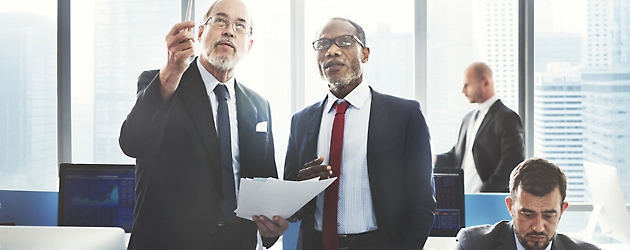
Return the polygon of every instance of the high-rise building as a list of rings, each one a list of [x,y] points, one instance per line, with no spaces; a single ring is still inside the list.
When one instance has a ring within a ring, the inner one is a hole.
[[[474,32],[475,49],[478,54],[475,56],[480,61],[484,61],[492,68],[496,92],[504,104],[514,110],[518,110],[518,1],[494,0],[478,0],[480,4],[473,4],[473,18],[475,33]]]
[[[582,64],[581,53],[582,36],[578,33],[545,32],[541,33],[535,33],[534,40],[535,47],[534,50],[534,72],[546,72],[550,63],[570,63],[570,65],[574,67]]]
[[[580,72],[574,67],[570,67],[570,63],[551,63],[548,71],[535,74],[534,101],[534,156],[545,158],[557,164],[566,174],[568,181],[567,201],[583,201],[586,194],[583,166],[582,131],[582,101]]]
[[[57,52],[55,39],[56,35],[56,21],[36,14],[23,12],[1,12],[0,17],[0,73],[4,82],[0,96],[0,146],[0,172],[2,176],[0,183],[0,188],[46,190],[55,190],[57,186],[56,170],[57,162],[57,76],[56,72]]]
[[[582,72],[583,108],[584,144],[584,160],[599,163],[616,167],[621,180],[630,179],[630,131],[627,126],[630,122],[630,23],[630,2],[623,0],[588,0],[587,35],[584,49],[585,67]],[[622,186],[625,196],[626,202],[630,201],[630,183],[622,181]]]

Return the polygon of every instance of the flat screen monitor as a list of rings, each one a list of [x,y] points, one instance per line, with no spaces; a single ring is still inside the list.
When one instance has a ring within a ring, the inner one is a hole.
[[[83,250],[125,250],[125,234],[123,229],[115,227],[68,227],[46,226],[0,226],[0,249],[5,250]]]
[[[135,165],[99,164],[69,164],[65,163],[60,165],[59,173],[58,220],[58,226],[70,226],[120,227],[130,234],[133,221],[135,178]]]
[[[602,232],[630,246],[630,218],[627,211],[617,170],[615,167],[585,161],[584,164],[585,175],[591,195],[593,204],[601,206],[601,210],[599,214],[593,213],[597,221]],[[595,228],[587,228],[587,231],[591,231]]]
[[[433,174],[435,185],[437,208],[435,214],[434,222],[429,236],[439,236],[452,237],[456,236],[459,230],[465,226],[465,206],[463,169],[435,168]]]

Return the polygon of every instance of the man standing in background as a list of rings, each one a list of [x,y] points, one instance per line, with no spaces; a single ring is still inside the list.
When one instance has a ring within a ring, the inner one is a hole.
[[[464,116],[459,132],[459,137],[454,147],[448,152],[438,155],[434,159],[435,167],[452,168],[460,168],[464,170],[466,193],[493,192],[507,192],[510,173],[515,166],[524,160],[524,134],[521,119],[515,112],[504,105],[495,93],[492,71],[484,62],[475,62],[466,68],[464,78],[462,93],[468,98],[471,103],[478,103],[477,109]]]

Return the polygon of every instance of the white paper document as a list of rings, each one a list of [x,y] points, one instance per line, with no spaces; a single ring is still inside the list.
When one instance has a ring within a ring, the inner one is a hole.
[[[252,220],[252,217],[256,215],[264,215],[271,219],[277,215],[286,218],[290,217],[309,201],[331,184],[336,178],[321,180],[317,177],[312,179],[301,181],[284,181],[273,178],[261,179],[241,179],[236,212],[236,216],[246,219]]]

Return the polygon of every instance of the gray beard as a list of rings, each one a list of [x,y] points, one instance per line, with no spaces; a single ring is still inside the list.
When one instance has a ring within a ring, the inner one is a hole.
[[[227,71],[235,67],[238,61],[238,52],[234,52],[236,53],[231,57],[227,56],[223,56],[215,54],[213,50],[209,57],[209,61],[211,65],[212,65],[218,69],[223,71]]]
[[[347,86],[353,81],[357,79],[358,79],[361,74],[361,70],[353,70],[353,72],[346,75],[336,80],[329,79],[329,84],[333,86],[334,88],[338,89],[342,89]]]

